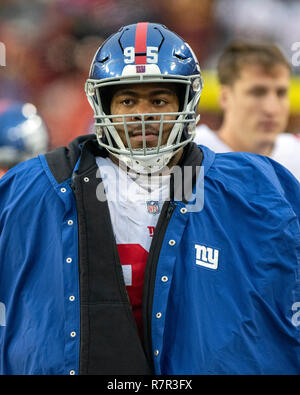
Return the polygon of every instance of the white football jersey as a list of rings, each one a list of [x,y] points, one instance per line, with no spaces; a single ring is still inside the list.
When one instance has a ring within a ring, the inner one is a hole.
[[[169,199],[170,189],[170,176],[157,176],[137,175],[132,172],[129,173],[123,170],[109,159],[98,157],[96,159],[104,185],[105,195],[97,193],[98,198],[107,198],[113,230],[122,267],[125,284],[140,334],[142,337],[142,298],[143,292],[144,274],[149,251],[160,212],[165,201]]]
[[[276,139],[274,147],[270,157],[278,162],[285,167],[300,181],[300,136],[286,133],[284,133],[279,135]],[[227,145],[218,137],[217,133],[212,130],[206,125],[201,125],[196,128],[196,133],[194,141],[195,143],[200,144],[206,146],[212,150],[217,153],[227,152],[231,152],[233,150]]]
[[[101,172],[103,182],[108,202],[112,224],[117,244],[139,244],[147,251],[149,251],[154,229],[156,225],[160,211],[165,200],[169,199],[170,176],[166,176],[160,177],[156,176],[138,175],[138,179],[135,172],[128,173],[115,164],[108,158],[97,157],[96,160]]]

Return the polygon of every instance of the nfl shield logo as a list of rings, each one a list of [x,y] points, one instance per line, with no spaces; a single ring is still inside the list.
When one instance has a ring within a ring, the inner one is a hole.
[[[147,207],[148,213],[153,214],[154,214],[154,215],[159,213],[160,212],[159,203],[158,201],[147,201],[146,204],[147,202]]]

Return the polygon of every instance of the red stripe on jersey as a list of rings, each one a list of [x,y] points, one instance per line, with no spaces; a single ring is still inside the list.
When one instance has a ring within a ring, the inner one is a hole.
[[[137,244],[118,244],[117,246],[120,259],[121,265],[130,265],[132,272],[132,284],[126,287],[134,315],[141,338],[142,336],[142,302],[144,279],[144,275],[148,254],[148,253],[141,245]]]
[[[145,64],[147,63],[146,50],[147,52],[147,34],[148,24],[147,22],[143,22],[137,24],[135,39],[135,63],[136,65]]]

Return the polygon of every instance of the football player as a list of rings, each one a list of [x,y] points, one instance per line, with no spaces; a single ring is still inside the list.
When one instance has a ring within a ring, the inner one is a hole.
[[[200,125],[197,129],[195,142],[205,145],[217,152],[242,151],[266,155],[279,162],[292,172],[296,178],[300,179],[300,136],[289,133],[284,133],[287,127],[289,114],[289,106],[290,66],[283,54],[275,45],[239,41],[231,43],[220,57],[218,65],[218,76],[220,84],[220,104],[224,113],[222,123],[218,131],[213,131],[206,125]]]
[[[95,55],[86,84],[86,93],[95,115],[95,134],[82,135],[70,144],[25,162],[11,170],[0,182],[0,374],[100,374],[104,375],[199,374],[298,374],[300,369],[299,310],[299,256],[300,242],[299,209],[300,187],[296,179],[283,167],[269,158],[247,153],[218,154],[193,142],[198,117],[197,110],[203,84],[199,64],[189,45],[178,35],[160,24],[143,22],[123,27],[104,42]]]

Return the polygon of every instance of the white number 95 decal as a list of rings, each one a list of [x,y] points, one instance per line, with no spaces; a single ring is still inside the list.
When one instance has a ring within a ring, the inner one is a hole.
[[[158,61],[158,47],[156,47],[148,46],[146,51],[147,63],[157,63]],[[135,62],[135,51],[134,47],[126,47],[124,50],[124,61],[126,64],[130,64]]]

